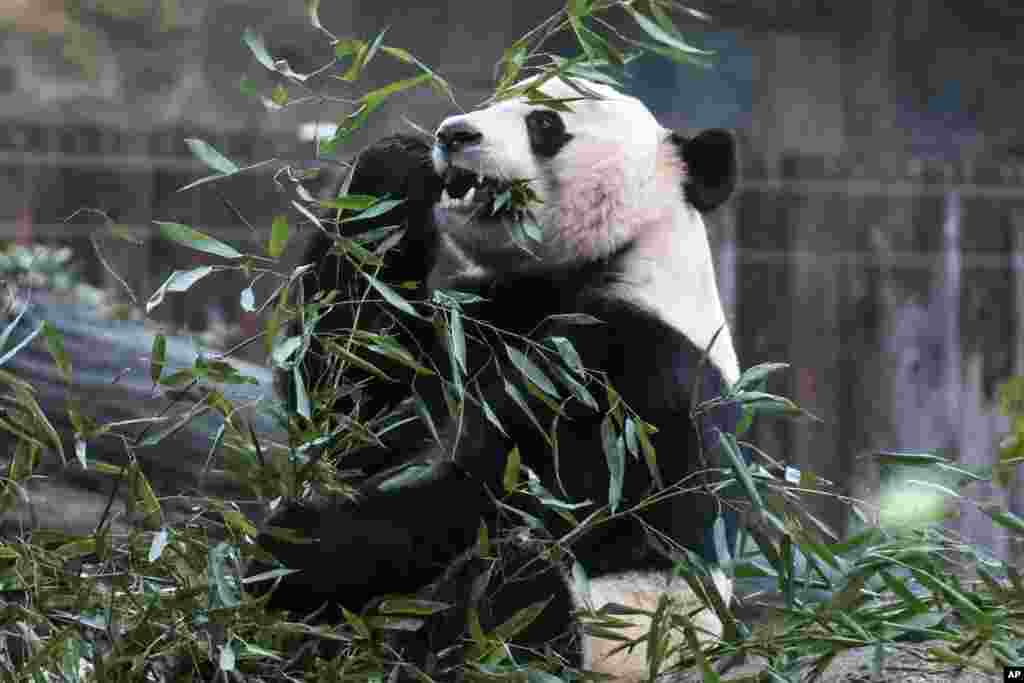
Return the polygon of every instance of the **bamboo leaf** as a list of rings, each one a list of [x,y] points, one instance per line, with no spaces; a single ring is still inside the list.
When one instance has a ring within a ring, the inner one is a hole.
[[[237,165],[225,157],[211,145],[200,139],[196,138],[186,138],[185,142],[192,154],[212,169],[224,175],[230,175],[238,172],[240,169]]]
[[[372,287],[390,304],[396,308],[409,315],[424,321],[424,317],[418,313],[412,305],[393,289],[388,285],[364,271],[360,272],[369,282]]]
[[[239,258],[243,255],[232,247],[186,225],[172,222],[154,221],[158,228],[159,234],[169,240],[196,250],[230,259]]]
[[[511,361],[524,377],[552,397],[558,398],[560,395],[556,387],[540,367],[539,367],[524,354],[520,351],[511,347],[506,344],[505,349]]]
[[[166,337],[162,334],[156,334],[154,338],[151,350],[150,367],[150,375],[151,379],[154,384],[158,383],[166,363]]]
[[[623,438],[617,432],[611,415],[606,415],[601,424],[601,438],[603,448],[606,458],[609,475],[609,504],[612,514],[616,512],[621,501],[624,480],[625,460],[625,447]]]
[[[251,27],[246,27],[243,33],[242,40],[249,48],[259,63],[271,71],[277,70],[273,59],[268,52],[265,46],[262,36],[254,31]]]
[[[284,251],[289,239],[290,229],[287,216],[279,214],[274,216],[271,228],[271,238],[269,242],[267,250],[270,257],[279,258]]]

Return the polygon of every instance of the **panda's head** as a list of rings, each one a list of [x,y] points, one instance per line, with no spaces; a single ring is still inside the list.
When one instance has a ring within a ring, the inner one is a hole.
[[[556,78],[539,86],[544,96],[563,101],[570,111],[516,97],[470,113],[447,118],[438,129],[433,154],[434,166],[445,181],[446,192],[435,211],[436,224],[480,265],[506,269],[518,259],[524,267],[539,259],[546,262],[587,261],[602,258],[637,240],[656,240],[676,231],[689,211],[709,211],[724,201],[734,188],[735,158],[732,136],[723,131],[709,131],[690,140],[660,126],[644,104],[605,85],[576,79],[579,90]],[[494,213],[494,200],[515,181],[525,181],[540,201],[532,210],[544,236],[540,246],[528,244],[535,257],[526,256],[510,235],[508,206]]]
[[[559,79],[550,79],[538,88],[548,98],[565,102],[570,112],[524,97],[502,101],[479,110],[445,119],[438,129],[432,155],[435,168],[446,188],[434,211],[434,222],[463,262],[496,274],[531,269],[538,264],[571,266],[608,260],[622,284],[614,294],[641,304],[684,333],[699,348],[704,349],[725,322],[714,273],[713,260],[701,214],[717,207],[730,196],[736,181],[736,160],[733,138],[727,131],[713,130],[688,138],[662,127],[642,102],[605,85],[577,79],[573,82],[589,96]],[[496,212],[494,202],[514,181],[526,181],[540,202],[532,207],[533,218],[543,234],[541,244],[527,243],[527,252],[511,226],[519,219],[504,207]],[[710,354],[729,382],[739,377],[735,354],[727,327]]]

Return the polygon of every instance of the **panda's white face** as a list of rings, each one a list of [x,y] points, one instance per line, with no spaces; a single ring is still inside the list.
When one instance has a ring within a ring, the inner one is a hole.
[[[573,111],[557,111],[542,104],[532,104],[522,98],[503,101],[484,109],[446,119],[438,129],[438,143],[434,149],[434,164],[439,173],[458,180],[450,184],[435,212],[438,226],[483,266],[495,259],[506,269],[510,259],[520,259],[525,267],[532,261],[511,240],[507,213],[491,214],[492,200],[513,181],[526,180],[540,202],[531,208],[545,237],[541,246],[527,245],[545,262],[601,258],[637,235],[645,224],[665,218],[666,212],[680,210],[682,168],[672,174],[674,188],[657,187],[658,163],[673,164],[662,148],[669,134],[640,101],[601,84],[577,81],[602,99],[581,99],[581,94],[562,81],[553,78],[540,88],[552,99],[573,99],[566,103]]]

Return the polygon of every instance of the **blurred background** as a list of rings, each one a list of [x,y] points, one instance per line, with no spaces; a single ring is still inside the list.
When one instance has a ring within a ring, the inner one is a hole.
[[[741,139],[743,184],[733,200],[709,220],[721,286],[743,365],[786,360],[794,367],[772,384],[823,422],[760,421],[751,437],[765,452],[832,481],[826,492],[874,496],[880,476],[867,457],[878,450],[935,450],[973,466],[991,465],[1017,451],[997,448],[1012,426],[998,399],[1000,383],[1024,372],[1024,133],[1021,129],[1024,5],[1010,0],[937,1],[710,0],[688,3],[710,14],[709,22],[681,16],[678,25],[692,43],[717,52],[708,70],[649,58],[632,65],[627,89],[647,102],[664,124],[688,133],[707,127],[731,127]],[[89,239],[103,223],[94,213],[66,218],[81,207],[101,210],[142,239],[142,245],[105,241],[109,262],[144,299],[175,269],[199,266],[207,260],[155,237],[151,220],[180,221],[244,248],[256,243],[240,212],[264,240],[273,214],[287,211],[289,196],[278,191],[269,172],[254,172],[181,194],[176,189],[210,172],[188,152],[184,138],[203,138],[240,165],[273,157],[298,160],[314,157],[313,143],[302,136],[303,125],[341,120],[347,107],[313,103],[281,109],[264,104],[280,78],[258,64],[240,37],[247,26],[263,35],[269,53],[305,73],[331,58],[329,39],[310,25],[302,0],[0,0],[0,241],[72,246],[84,280],[117,292],[121,287],[94,255]],[[523,0],[512,3],[440,0],[422,8],[385,0],[321,1],[320,18],[336,36],[368,39],[389,25],[385,43],[407,49],[451,82],[460,106],[469,110],[491,93],[493,67],[505,47],[559,8],[557,1]],[[172,296],[154,315],[170,328],[197,332],[222,324],[257,333],[261,322],[239,306],[240,274],[210,276],[187,294]],[[338,155],[346,159],[368,141],[390,132],[412,132],[408,120],[430,131],[455,105],[423,87],[394,97]],[[1003,558],[1016,552],[973,504],[964,504],[956,527]],[[367,90],[416,74],[410,67],[378,56],[356,89],[332,85],[331,92],[354,99]],[[1002,502],[1024,515],[1024,493],[1009,474],[1001,486],[975,485],[973,497]],[[820,513],[840,529],[847,520],[820,495]],[[295,242],[287,255],[296,264],[303,248]]]

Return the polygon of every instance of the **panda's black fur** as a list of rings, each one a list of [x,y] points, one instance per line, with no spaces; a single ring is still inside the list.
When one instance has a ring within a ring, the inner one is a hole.
[[[358,368],[348,368],[341,387],[328,383],[336,377],[318,337],[331,334],[346,335],[354,326],[362,330],[397,334],[400,343],[414,353],[433,342],[430,331],[412,321],[401,320],[392,307],[379,303],[379,297],[364,297],[368,285],[348,260],[333,251],[334,241],[319,231],[308,245],[302,263],[313,266],[302,275],[301,286],[307,303],[316,295],[336,290],[338,303],[322,310],[301,365],[307,393],[329,395],[335,412],[365,420],[392,410],[409,395],[410,373],[402,366],[378,355],[371,360],[397,381],[373,383],[372,392],[358,391],[358,387],[372,376]],[[387,227],[407,228],[398,247],[384,252],[381,279],[393,283],[415,283],[418,288],[405,294],[414,301],[427,298],[426,282],[438,259],[440,238],[430,212],[442,193],[442,180],[433,170],[429,145],[419,138],[397,134],[383,139],[363,150],[354,162],[358,168],[348,183],[348,194],[400,198],[403,203],[381,216],[341,225],[341,234],[348,237]],[[396,432],[388,431],[382,447],[368,447],[348,454],[341,466],[371,474],[388,467],[430,433],[417,421]],[[325,165],[319,169],[322,198],[335,199],[348,177],[348,171]],[[275,370],[276,388],[289,407],[295,408],[295,388],[291,372]],[[302,334],[302,321],[295,321],[288,328],[289,335]],[[362,301],[358,308],[346,302]]]
[[[288,502],[269,521],[269,525],[301,530],[313,543],[288,543],[263,533],[258,542],[286,566],[302,571],[283,579],[271,597],[270,606],[307,612],[327,603],[359,611],[381,594],[417,593],[457,605],[429,620],[425,628],[404,641],[411,661],[424,667],[431,653],[459,643],[465,632],[466,605],[478,607],[485,631],[507,620],[516,610],[543,599],[552,599],[533,625],[515,637],[516,654],[551,646],[573,666],[584,664],[578,624],[571,611],[587,600],[574,595],[563,562],[540,561],[543,532],[519,543],[513,537],[494,544],[489,559],[473,552],[482,521],[494,533],[525,524],[518,510],[540,520],[556,540],[571,528],[555,511],[526,495],[505,496],[502,485],[507,457],[514,446],[547,490],[568,502],[593,501],[577,518],[608,502],[609,476],[602,443],[602,421],[609,406],[603,390],[592,392],[602,406],[596,412],[574,400],[565,401],[557,429],[558,458],[505,387],[508,380],[529,394],[505,358],[500,372],[483,345],[469,351],[468,386],[478,387],[506,433],[496,430],[472,400],[460,425],[445,425],[444,397],[439,382],[419,379],[416,385],[443,428],[446,449],[429,446],[426,428],[414,428],[357,462],[371,475],[361,487],[358,504],[339,499],[314,505]],[[717,430],[732,431],[739,415],[730,407],[699,420],[699,432],[689,417],[696,378],[700,400],[720,395],[730,380],[693,340],[653,311],[616,292],[635,244],[628,239],[595,259],[558,259],[500,271],[490,262],[461,274],[437,227],[436,210],[446,178],[438,167],[438,151],[412,137],[395,136],[376,143],[360,155],[349,192],[406,197],[407,201],[377,222],[402,224],[407,231],[378,277],[391,282],[418,280],[477,294],[481,299],[465,306],[463,315],[538,341],[551,337],[569,338],[586,368],[600,371],[631,409],[659,430],[652,438],[663,483],[696,490],[667,498],[635,514],[619,516],[575,538],[567,549],[592,578],[670,573],[679,556],[674,546],[688,548],[712,563],[719,561],[710,530],[723,510],[716,498],[698,489],[705,483],[699,443],[708,449],[718,442]],[[736,168],[732,137],[723,131],[711,131],[690,139],[672,133],[660,145],[686,173],[675,185],[689,205],[703,212],[716,208],[733,190]],[[433,328],[381,305],[361,320],[377,329],[388,329],[443,368],[449,361],[448,351],[435,340]],[[307,292],[365,286],[364,281],[327,254],[331,240],[318,234],[307,256],[317,267],[306,282]],[[573,144],[573,129],[526,121],[530,147],[536,155],[556,159],[562,147]],[[627,508],[655,490],[647,464],[627,454],[622,507]],[[366,415],[395,406],[408,392],[400,383],[371,391]],[[314,386],[327,368],[318,348],[311,348],[304,361],[305,382]],[[338,306],[319,323],[318,331],[351,327],[351,310]],[[453,125],[438,132],[439,146],[472,144],[472,135]],[[430,664],[434,674],[445,678],[444,666],[459,664],[458,648],[448,650],[448,660]],[[540,401],[528,399],[546,429],[553,415]],[[516,580],[482,581],[491,571]],[[601,322],[580,325],[581,317],[559,314],[584,314]],[[409,298],[425,300],[430,291],[422,288]],[[455,454],[447,451],[458,428]],[[345,224],[353,232],[373,225]],[[390,485],[413,472],[407,484]]]

